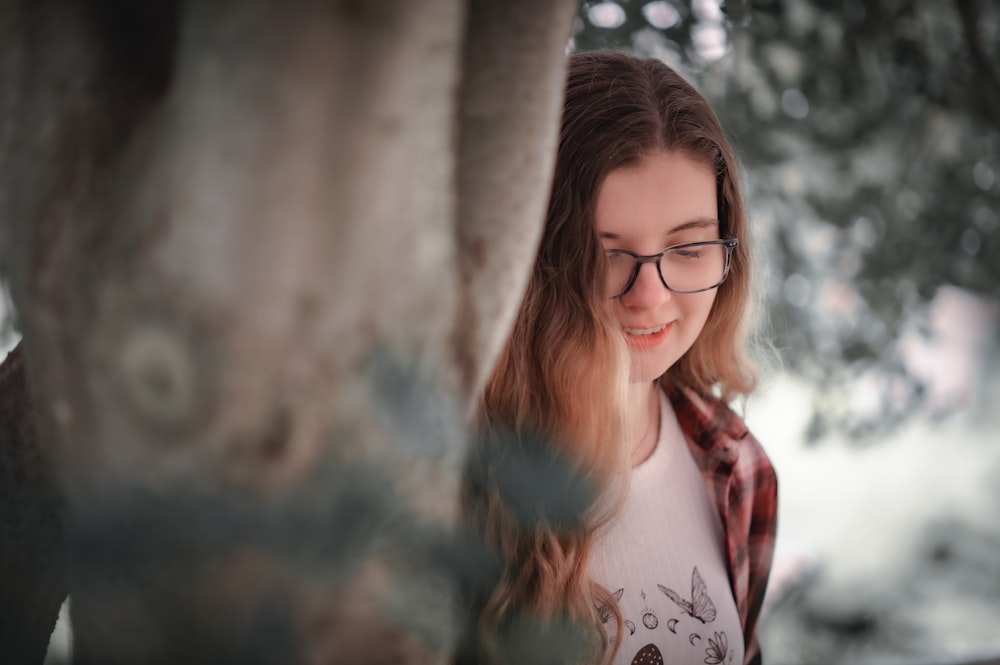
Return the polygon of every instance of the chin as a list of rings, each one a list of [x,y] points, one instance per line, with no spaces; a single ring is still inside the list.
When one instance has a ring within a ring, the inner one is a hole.
[[[651,362],[651,359],[637,358],[633,357],[630,369],[630,383],[645,383],[655,381],[668,371],[675,361],[663,362]]]

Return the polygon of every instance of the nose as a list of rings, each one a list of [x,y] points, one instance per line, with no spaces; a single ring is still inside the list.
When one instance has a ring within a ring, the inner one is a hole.
[[[621,299],[623,304],[627,307],[639,309],[655,309],[671,298],[671,292],[663,285],[655,262],[641,264],[639,272],[632,287]]]

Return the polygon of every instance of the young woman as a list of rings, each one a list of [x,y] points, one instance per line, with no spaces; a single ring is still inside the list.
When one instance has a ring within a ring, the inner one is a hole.
[[[734,155],[712,110],[700,94],[665,64],[620,53],[599,52],[571,55],[554,182],[538,256],[514,328],[484,392],[480,413],[482,434],[470,459],[464,509],[499,563],[496,575],[479,594],[474,631],[476,645],[464,658],[486,662],[571,662],[740,664],[760,660],[755,632],[774,548],[777,480],[765,453],[726,403],[753,390],[757,378],[747,351],[752,269],[751,243]]]

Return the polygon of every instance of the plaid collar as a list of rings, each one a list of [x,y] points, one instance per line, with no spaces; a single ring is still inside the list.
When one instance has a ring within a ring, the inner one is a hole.
[[[707,399],[689,388],[680,388],[668,392],[672,405],[685,432],[704,463],[714,468],[732,467],[739,461],[741,447],[740,443],[750,434],[743,420],[716,398]]]

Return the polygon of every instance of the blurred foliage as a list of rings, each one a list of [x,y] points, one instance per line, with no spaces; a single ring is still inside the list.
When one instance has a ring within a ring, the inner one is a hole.
[[[898,344],[905,333],[931,334],[926,324],[929,303],[943,285],[959,287],[994,303],[1000,293],[1000,110],[1000,3],[971,0],[733,0],[722,5],[716,0],[581,2],[571,47],[578,50],[614,47],[661,58],[681,70],[709,98],[745,163],[748,195],[769,263],[768,306],[773,337],[786,368],[809,379],[819,390],[810,436],[816,440],[833,427],[861,440],[890,428],[920,405],[926,387],[907,365]],[[878,385],[879,402],[857,413],[844,406],[861,382]]]

